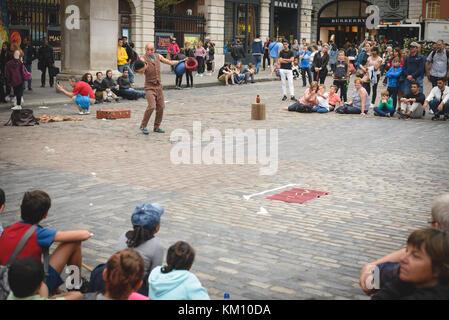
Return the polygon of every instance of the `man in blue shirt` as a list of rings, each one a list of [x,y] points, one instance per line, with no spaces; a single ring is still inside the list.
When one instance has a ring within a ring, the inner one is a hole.
[[[411,84],[416,81],[420,87],[420,92],[423,93],[423,78],[425,74],[425,70],[426,58],[422,55],[418,53],[418,45],[415,41],[410,44],[410,55],[406,57],[403,66],[403,73],[405,77],[405,84],[404,95],[410,94],[411,88]]]
[[[270,56],[271,64],[271,74],[269,75],[272,75],[274,71],[274,64],[278,62],[279,56],[280,47],[276,41],[272,41],[268,47],[269,52]]]
[[[303,87],[306,87],[306,72],[309,81],[309,85],[310,85],[312,81],[312,77],[310,68],[310,64],[311,50],[307,46],[303,46],[303,50],[299,52],[300,64],[301,75],[302,77],[303,83]]]

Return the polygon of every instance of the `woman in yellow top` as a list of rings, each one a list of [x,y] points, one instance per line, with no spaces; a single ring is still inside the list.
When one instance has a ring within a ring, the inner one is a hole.
[[[132,70],[129,66],[130,59],[129,58],[126,52],[126,50],[123,46],[123,42],[121,38],[118,41],[118,54],[117,58],[118,70],[122,73],[125,68],[129,70],[129,79],[132,86],[134,83],[134,74]]]

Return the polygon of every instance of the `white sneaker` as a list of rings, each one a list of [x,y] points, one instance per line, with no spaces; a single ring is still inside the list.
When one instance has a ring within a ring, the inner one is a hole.
[[[23,108],[19,105],[15,105],[15,106],[10,109],[12,110],[20,110]]]

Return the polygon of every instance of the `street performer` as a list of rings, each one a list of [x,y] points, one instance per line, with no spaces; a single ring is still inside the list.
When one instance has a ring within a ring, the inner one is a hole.
[[[148,43],[145,48],[145,55],[141,59],[144,63],[138,63],[134,66],[136,73],[145,73],[145,80],[144,87],[148,104],[148,105],[143,117],[140,128],[143,134],[150,134],[146,127],[155,108],[156,112],[153,132],[164,133],[165,131],[160,128],[163,116],[163,111],[165,106],[161,80],[161,73],[160,62],[164,63],[168,65],[174,66],[181,61],[179,61],[166,59],[159,54],[155,53],[155,48],[153,43]]]

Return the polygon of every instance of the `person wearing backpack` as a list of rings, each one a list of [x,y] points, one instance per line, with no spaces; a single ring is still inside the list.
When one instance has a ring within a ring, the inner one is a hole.
[[[22,108],[21,104],[22,102],[24,78],[23,71],[24,66],[20,59],[20,51],[16,50],[13,55],[13,59],[7,62],[5,68],[5,72],[7,84],[13,89],[16,100],[13,108],[10,109],[14,110],[21,110]]]
[[[63,282],[60,275],[63,271],[66,265],[77,266],[79,274],[79,279],[81,279],[81,269],[82,261],[81,242],[91,238],[91,233],[86,230],[60,231],[51,230],[38,225],[47,218],[49,210],[51,206],[51,200],[48,194],[43,191],[36,190],[34,191],[25,192],[20,208],[22,221],[16,223],[6,228],[0,238],[0,265],[5,266],[9,261],[21,239],[31,229],[32,233],[20,252],[18,253],[17,258],[32,257],[40,261],[43,253],[48,250],[54,242],[61,242],[49,257],[48,276],[45,282],[48,289],[49,294],[53,295],[56,290]]]
[[[437,80],[440,78],[449,78],[449,52],[444,48],[444,44],[443,40],[438,40],[436,44],[436,50],[434,50],[428,55],[425,67],[427,79],[432,83],[432,87],[437,87]]]

